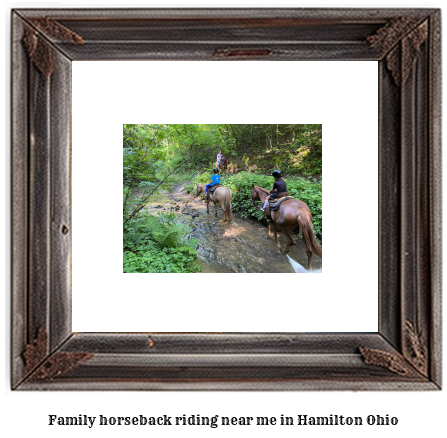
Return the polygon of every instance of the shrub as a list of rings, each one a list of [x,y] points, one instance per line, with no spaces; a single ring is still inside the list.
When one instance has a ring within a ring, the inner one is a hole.
[[[318,182],[314,180],[310,181],[306,179],[295,177],[295,178],[286,179],[288,191],[290,195],[301,200],[308,206],[312,215],[313,229],[318,241],[322,244],[322,181]]]
[[[253,206],[251,202],[251,197],[252,185],[270,189],[274,181],[274,177],[247,172],[242,172],[226,178],[225,185],[229,187],[232,191],[232,202],[233,211],[236,211],[243,218],[253,217],[259,220],[263,218],[264,216],[263,212]]]
[[[184,189],[186,193],[195,193],[196,189],[196,184],[206,184],[210,183],[212,174],[212,171],[208,172],[204,172],[200,174],[197,174],[193,180],[189,183],[184,186]]]
[[[130,251],[124,251],[123,264],[123,273],[187,273],[200,271],[200,266],[193,263],[197,256],[194,250],[190,247],[170,248],[166,248],[160,249],[156,247],[148,247],[146,250],[134,252]]]
[[[144,213],[126,223],[123,232],[123,245],[124,249],[123,266],[123,272],[128,273],[138,272],[142,273],[147,272],[153,273],[160,272],[196,272],[200,270],[199,266],[193,263],[197,256],[194,248],[197,244],[197,240],[189,238],[190,230],[186,225],[179,225],[174,222],[175,214],[162,212],[155,215]]]

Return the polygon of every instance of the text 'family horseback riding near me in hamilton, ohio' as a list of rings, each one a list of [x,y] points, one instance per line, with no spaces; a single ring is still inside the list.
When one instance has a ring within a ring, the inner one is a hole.
[[[322,273],[322,124],[124,124],[123,129],[123,273]]]
[[[332,414],[325,416],[314,416],[305,414],[272,416],[225,416],[219,415],[205,416],[196,414],[177,416],[162,415],[156,416],[139,415],[129,416],[91,416],[83,414],[76,416],[60,416],[50,414],[48,418],[48,426],[86,426],[90,428],[97,426],[190,426],[208,426],[213,429],[222,426],[335,426],[396,426],[400,422],[396,416],[382,415],[352,416],[336,414]]]

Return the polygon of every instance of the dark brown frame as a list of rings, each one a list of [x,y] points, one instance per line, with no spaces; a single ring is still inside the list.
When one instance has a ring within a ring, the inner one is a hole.
[[[11,387],[20,390],[97,389],[156,390],[428,390],[441,388],[441,64],[440,9],[246,9],[30,10],[12,11],[12,360]],[[157,59],[185,59],[222,62],[234,59],[255,60],[378,60],[379,90],[379,324],[379,333],[218,333],[71,333],[71,157],[71,60],[102,60]]]

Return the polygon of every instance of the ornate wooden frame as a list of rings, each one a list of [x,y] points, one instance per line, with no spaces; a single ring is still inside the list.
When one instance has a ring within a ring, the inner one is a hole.
[[[430,9],[189,9],[87,10],[13,10],[12,15],[12,360],[11,387],[23,390],[51,389],[202,390],[425,390],[441,388],[441,63],[440,10]],[[379,90],[379,252],[379,333],[334,333],[314,334],[292,333],[185,333],[71,333],[71,208],[70,204],[71,102],[71,60],[114,60],[143,59],[178,59],[228,61],[233,59],[260,60],[378,60]]]

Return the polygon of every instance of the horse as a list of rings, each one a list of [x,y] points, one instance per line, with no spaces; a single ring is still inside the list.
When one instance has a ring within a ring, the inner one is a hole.
[[[271,219],[267,217],[269,228],[269,238],[273,234],[279,249],[281,249],[277,233],[276,226],[279,226],[288,241],[284,246],[284,253],[289,252],[289,247],[297,244],[291,234],[292,230],[299,226],[299,232],[303,234],[308,260],[308,270],[311,270],[311,262],[312,254],[314,253],[322,258],[322,250],[317,241],[314,234],[312,224],[312,216],[308,206],[303,202],[297,199],[290,199],[282,202],[278,210],[274,211],[270,211]],[[265,189],[252,184],[251,202],[254,206],[254,201],[259,199],[263,202],[270,193]]]
[[[224,221],[228,220],[230,223],[232,219],[232,211],[231,200],[232,194],[231,190],[227,187],[220,186],[216,188],[214,192],[207,201],[207,212],[209,215],[209,201],[214,202],[215,211],[215,215],[217,218],[217,209],[216,204],[219,203],[221,208],[224,213]],[[196,191],[196,196],[203,192],[205,192],[206,184],[197,184]]]
[[[223,157],[219,164],[219,168],[218,166],[219,171],[221,170],[225,170],[227,169],[228,159],[227,157]]]

